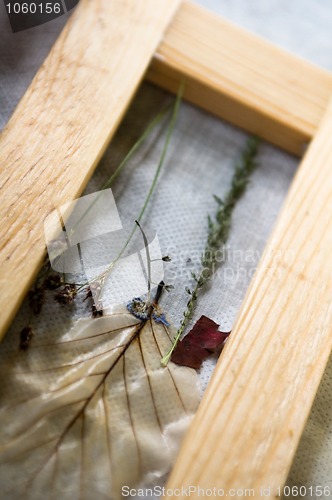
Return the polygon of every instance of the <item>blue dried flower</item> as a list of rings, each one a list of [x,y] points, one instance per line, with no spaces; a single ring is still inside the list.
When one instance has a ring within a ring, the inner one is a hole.
[[[168,327],[170,326],[170,324],[167,320],[165,314],[158,311],[156,311],[152,313],[152,317],[157,323],[161,323]]]
[[[148,314],[146,304],[145,300],[144,302],[140,297],[136,297],[127,303],[127,310],[137,318],[143,320],[147,320],[148,318]]]

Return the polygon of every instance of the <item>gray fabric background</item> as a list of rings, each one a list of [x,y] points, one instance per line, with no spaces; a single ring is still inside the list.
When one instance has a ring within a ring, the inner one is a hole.
[[[189,105],[183,105],[164,170],[143,226],[157,228],[163,252],[172,256],[172,261],[166,268],[166,278],[175,285],[175,290],[163,298],[163,306],[172,321],[178,325],[187,299],[183,288],[190,283],[189,271],[198,266],[197,256],[204,246],[206,234],[206,215],[214,213],[215,205],[212,194],[222,196],[226,192],[232,173],[233,166],[246,139],[246,134]],[[260,155],[260,166],[254,175],[250,187],[236,209],[231,236],[228,245],[228,259],[200,300],[194,320],[204,313],[219,323],[224,330],[231,328],[249,282],[282,204],[297,165],[297,160],[270,146],[263,144]],[[332,4],[330,0],[252,0],[200,0],[200,3],[229,19],[332,71]],[[16,34],[11,33],[4,6],[0,3],[0,127],[4,126],[60,31],[65,22],[65,16],[39,27]],[[330,363],[322,383],[288,481],[290,485],[332,485],[332,402],[331,393],[332,367]],[[170,96],[149,85],[143,85],[115,139],[103,159],[88,187],[87,193],[98,190],[138,136],[147,122]],[[114,192],[119,209],[126,217],[135,218],[150,184],[163,143],[163,133],[157,131],[143,147],[116,184]],[[71,315],[48,299],[43,315],[36,325],[36,335],[47,335],[47,331],[56,329],[59,323],[74,321]],[[27,322],[27,307],[24,303],[2,347],[2,354],[17,348],[17,333]],[[212,359],[206,362],[201,372],[201,380],[204,389],[216,361]],[[73,318],[89,313],[84,306],[78,305],[73,314]],[[158,142],[153,140],[159,134]]]

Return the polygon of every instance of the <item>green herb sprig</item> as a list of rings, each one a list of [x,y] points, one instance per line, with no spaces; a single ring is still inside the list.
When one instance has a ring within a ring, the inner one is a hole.
[[[259,145],[259,139],[253,137],[248,140],[243,152],[239,163],[235,168],[230,188],[224,200],[215,195],[214,197],[218,205],[214,221],[209,215],[208,220],[208,234],[205,248],[201,258],[201,269],[198,275],[195,273],[191,273],[195,282],[195,286],[192,290],[187,287],[186,290],[190,297],[183,315],[180,325],[170,349],[161,361],[162,365],[166,366],[169,361],[176,346],[194,313],[197,303],[198,297],[201,291],[208,282],[214,273],[218,260],[220,249],[226,244],[231,226],[232,217],[235,206],[245,191],[251,176],[257,165],[256,159]]]

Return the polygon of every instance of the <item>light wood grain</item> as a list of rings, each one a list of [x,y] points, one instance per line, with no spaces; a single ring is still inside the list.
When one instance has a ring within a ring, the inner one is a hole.
[[[204,9],[186,1],[181,7],[169,28],[152,64],[147,75],[149,80],[173,92],[177,91],[180,79],[183,75],[186,81],[185,98],[210,112],[295,154],[302,155],[304,146],[314,135],[326,109],[332,90],[332,74],[315,66],[216,16]]]
[[[271,486],[271,494],[265,498],[275,498],[276,488],[284,483],[332,347],[332,142],[332,105],[329,110],[297,173],[273,235],[266,248],[258,269],[245,299],[233,332],[221,357],[175,466],[168,486],[172,488],[184,485],[197,485],[203,488],[216,486],[227,490],[231,488],[253,488],[258,498],[260,486]],[[190,498],[201,498],[196,494]]]
[[[48,214],[56,207],[80,194],[122,117],[164,33],[179,4],[179,0],[158,0],[158,9],[154,0],[139,2],[135,0],[102,0],[96,1],[82,0],[0,137],[0,202],[0,294],[2,302],[2,311],[0,317],[0,337],[4,334],[41,263],[45,249],[43,223]]]

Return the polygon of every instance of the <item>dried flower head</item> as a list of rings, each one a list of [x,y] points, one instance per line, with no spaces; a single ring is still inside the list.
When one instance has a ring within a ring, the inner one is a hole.
[[[159,306],[155,305],[151,316],[157,323],[161,323],[168,327],[170,326],[170,324],[167,320],[165,315],[162,311]]]
[[[128,302],[127,307],[128,311],[132,314],[139,319],[143,320],[147,320],[148,318],[148,308],[146,302],[142,299],[138,297],[135,297],[135,298]]]

